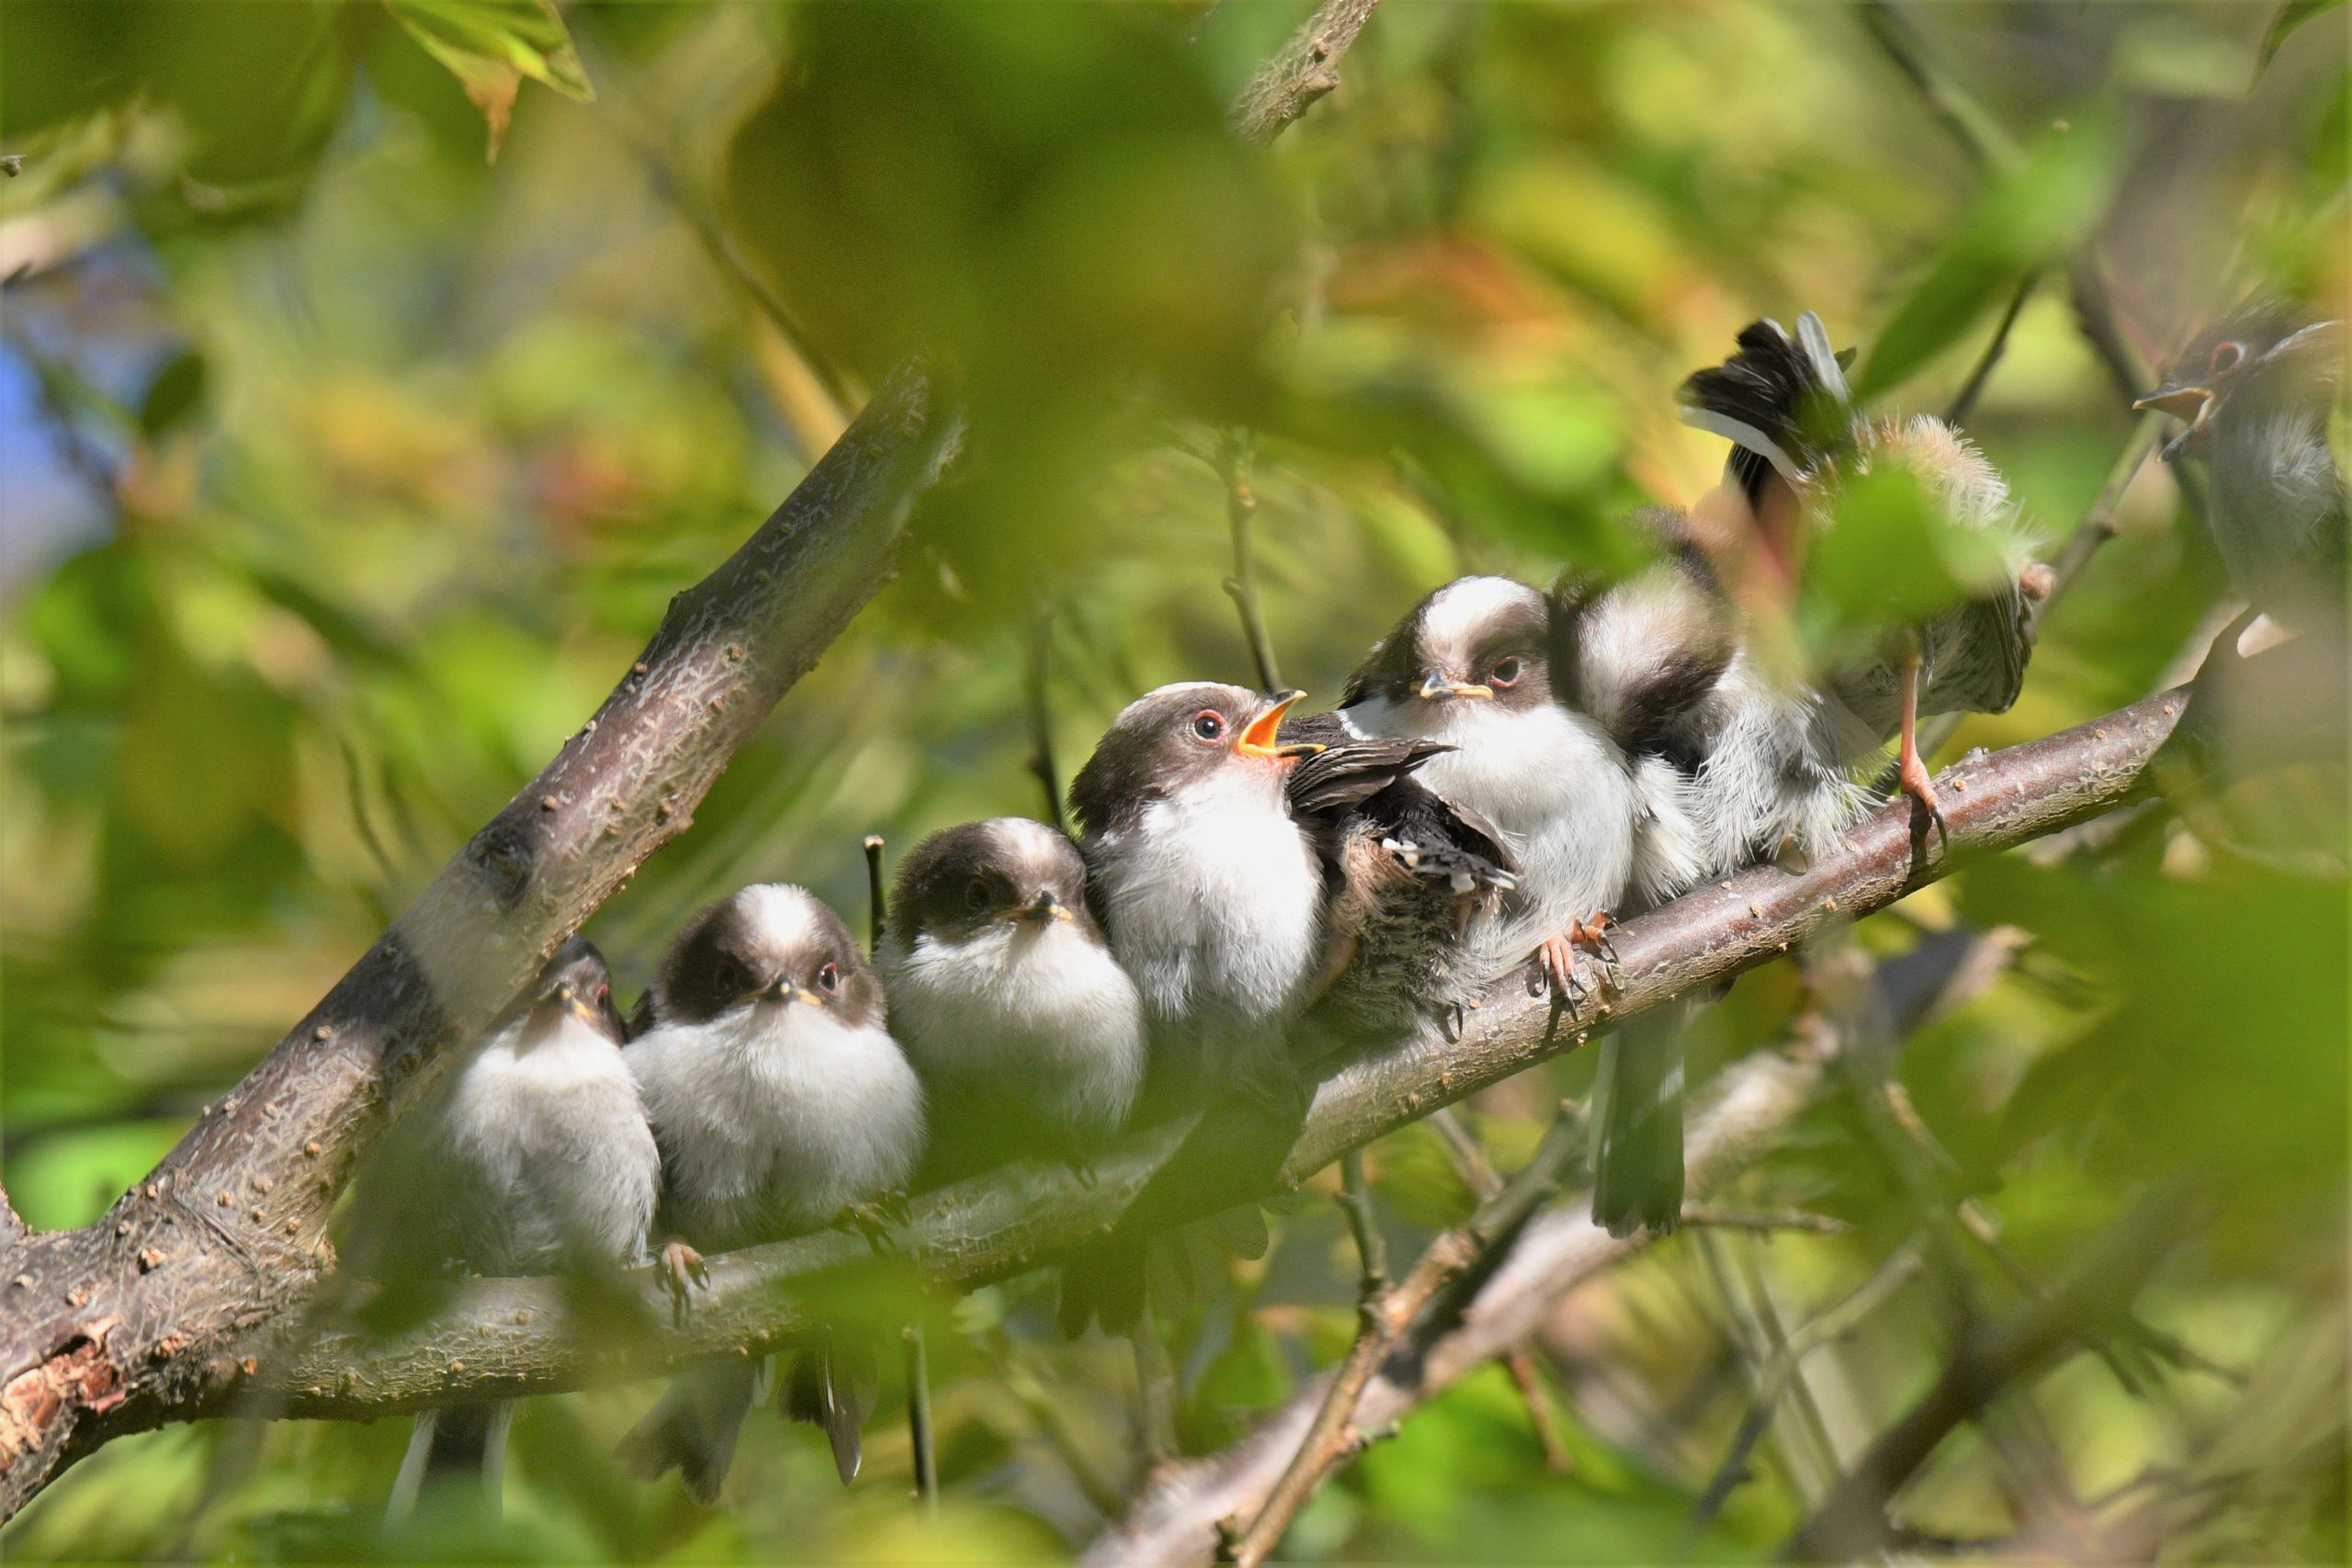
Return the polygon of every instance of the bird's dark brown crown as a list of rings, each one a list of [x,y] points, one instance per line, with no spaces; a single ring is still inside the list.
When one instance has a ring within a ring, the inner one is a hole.
[[[1057,829],[1026,818],[1000,818],[959,825],[926,838],[902,863],[890,905],[888,925],[892,940],[910,948],[922,932],[958,940],[995,921],[1045,908],[1040,900],[1050,895],[1053,908],[1062,910],[1089,935],[1098,937],[1085,909],[1085,865],[1075,845]]]
[[[1097,835],[1130,823],[1146,805],[1207,775],[1232,760],[1234,740],[1273,700],[1243,688],[1216,682],[1189,682],[1159,689],[1138,699],[1121,713],[1071,783],[1068,797],[1071,812],[1087,836]]]
[[[802,889],[782,885],[757,885],[741,890],[702,909],[682,929],[664,963],[657,988],[654,1013],[658,1021],[704,1022],[787,985],[797,998],[822,1006],[843,1023],[854,1027],[882,1024],[886,1016],[882,990],[849,930],[831,909]]]

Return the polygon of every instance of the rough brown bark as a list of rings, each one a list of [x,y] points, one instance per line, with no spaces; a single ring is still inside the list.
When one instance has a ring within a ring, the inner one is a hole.
[[[1517,974],[1493,987],[1454,1040],[1432,1029],[1366,1054],[1321,1082],[1283,1174],[1299,1182],[1345,1152],[1583,1042],[1601,1026],[1660,1005],[1679,990],[1726,977],[1786,953],[1832,922],[1863,917],[1953,868],[1953,857],[2006,849],[2109,809],[2141,792],[2148,761],[2181,717],[2188,694],[2173,691],[2056,736],[1960,764],[1939,779],[1951,835],[1949,852],[1928,837],[1928,858],[1916,860],[1905,801],[1876,812],[1801,876],[1762,866],[1627,923],[1616,936],[1624,983],[1606,1018],[1559,1021]],[[800,1323],[787,1285],[866,1258],[863,1241],[829,1232],[710,1258],[711,1282],[684,1325],[610,1342],[587,1334],[559,1286],[545,1280],[474,1280],[432,1319],[389,1342],[338,1332],[303,1348],[280,1373],[288,1416],[363,1419],[480,1394],[525,1395],[666,1370],[695,1353],[769,1345]],[[1149,1131],[1094,1163],[1091,1184],[1059,1165],[1023,1165],[921,1197],[900,1242],[908,1266],[947,1287],[1012,1274],[1097,1235],[1114,1221],[1188,1130],[1182,1122]],[[640,1282],[639,1304],[649,1322],[663,1318],[662,1297],[650,1277]],[[1598,990],[1602,977],[1591,968],[1582,977]]]
[[[1234,132],[1244,141],[1258,145],[1271,141],[1339,85],[1338,66],[1378,5],[1379,0],[1324,0],[1284,48],[1260,68],[1236,103],[1230,116]]]
[[[903,367],[775,514],[706,581],[677,596],[650,644],[611,695],[545,770],[469,842],[316,1008],[98,1223],[76,1231],[16,1236],[0,1256],[0,1519],[10,1516],[66,1464],[117,1435],[211,1411],[277,1357],[278,1336],[333,1261],[324,1229],[332,1204],[390,1104],[427,1080],[447,1044],[481,1029],[560,943],[655,850],[686,828],[707,788],[775,704],[889,575],[907,509],[950,454],[960,424],[923,365]]]

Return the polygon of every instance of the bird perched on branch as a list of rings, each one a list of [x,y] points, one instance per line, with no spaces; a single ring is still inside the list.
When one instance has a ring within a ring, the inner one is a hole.
[[[1794,338],[1769,318],[1744,328],[1732,358],[1689,377],[1679,392],[1686,422],[1732,441],[1724,485],[1691,510],[1692,541],[1747,581],[1780,591],[1778,604],[1736,604],[1742,651],[1710,701],[1693,711],[1704,753],[1702,793],[1717,864],[1727,869],[1793,847],[1810,854],[1838,836],[1872,798],[1860,770],[1873,766],[1889,739],[1896,739],[1895,784],[1939,829],[1941,807],[1916,741],[1921,715],[2006,711],[2018,694],[2033,642],[2032,605],[2049,593],[2050,571],[2032,561],[2005,481],[1963,434],[1935,416],[1871,419],[1858,412],[1820,318],[1805,311]],[[1818,670],[1758,656],[1757,610],[1792,608],[1811,546],[1838,523],[1843,493],[1871,474],[1908,476],[1941,536],[1982,545],[1951,604],[1925,619],[1883,626]]]
[[[702,1251],[733,1248],[827,1226],[908,1183],[922,1153],[926,1124],[922,1084],[888,1030],[883,990],[849,931],[829,907],[797,886],[753,885],[699,911],[677,936],[650,994],[646,1028],[628,1051],[662,1155],[661,1227],[673,1237],[662,1249],[662,1265],[683,1300],[702,1273]],[[621,1443],[620,1455],[632,1472],[650,1481],[676,1467],[690,1495],[712,1503],[729,1467],[741,1425],[760,1388],[761,1364],[729,1356],[691,1366]],[[828,1334],[797,1353],[785,1386],[786,1414],[824,1427],[844,1483],[858,1469],[862,1424],[872,1402],[870,1356],[852,1336]]]
[[[2160,386],[2134,406],[2157,409],[2186,421],[2186,428],[2162,449],[2167,461],[2200,456],[2211,468],[2207,516],[2213,539],[2238,593],[2288,631],[2342,627],[2346,577],[2347,494],[2346,479],[2330,439],[2330,423],[2344,398],[2346,359],[2352,351],[2344,321],[2322,320],[2282,299],[2257,299],[2217,321],[2182,349]]]
[[[643,1260],[660,1179],[660,1155],[621,1048],[624,1032],[604,960],[594,945],[576,936],[557,952],[527,991],[397,1128],[374,1166],[356,1212],[368,1215],[369,1230],[354,1249],[354,1264],[503,1277],[556,1273],[592,1276]],[[396,1521],[411,1512],[423,1487],[440,1479],[472,1474],[496,1512],[511,1402],[458,1405],[421,1416],[393,1492],[390,1513]]]
[[[1721,678],[1733,652],[1727,621],[1679,561],[1668,559],[1611,588],[1566,576],[1550,594],[1503,577],[1465,577],[1431,592],[1374,647],[1351,680],[1341,716],[1365,733],[1420,736],[1450,745],[1419,775],[1434,792],[1494,821],[1520,864],[1517,881],[1481,944],[1487,971],[1498,973],[1535,951],[1546,976],[1565,993],[1572,983],[1572,944],[1606,948],[1605,925],[1688,887],[1704,870],[1704,846],[1690,789],[1698,746],[1686,716]],[[1679,1219],[1679,1051],[1675,1021],[1660,1019],[1603,1038],[1600,1083],[1604,1134],[1597,1152],[1597,1214],[1620,1210],[1664,1230]],[[1660,1207],[1619,1197],[1627,1186],[1660,1195]]]
[[[1040,1150],[1082,1158],[1125,1124],[1140,1090],[1146,1064],[1143,1014],[1136,987],[1114,959],[1086,902],[1086,867],[1076,847],[1061,831],[1028,818],[1005,817],[949,828],[922,842],[900,866],[876,963],[889,998],[895,1034],[926,1086],[931,1104],[932,1145],[927,1169],[946,1179]]]
[[[1505,871],[1434,841],[1441,818],[1396,786],[1442,748],[1409,741],[1369,741],[1331,729],[1328,740],[1284,742],[1279,732],[1299,693],[1262,695],[1232,686],[1194,682],[1159,689],[1125,708],[1072,782],[1069,804],[1082,829],[1091,897],[1115,954],[1136,985],[1149,1033],[1151,1100],[1163,1109],[1196,1106],[1216,1095],[1227,1113],[1187,1142],[1138,1195],[1112,1237],[1065,1269],[1063,1325],[1075,1333],[1091,1317],[1125,1329],[1142,1305],[1142,1244],[1181,1218],[1267,1190],[1306,1107],[1306,1085],[1290,1025],[1369,948],[1379,965],[1399,947],[1396,933],[1431,918],[1396,913],[1403,905],[1444,908],[1458,897],[1477,897]],[[1404,1005],[1427,970],[1406,964],[1384,968],[1401,998],[1378,999],[1367,986],[1351,1004],[1370,1011]],[[1264,1245],[1253,1205],[1240,1213],[1227,1239],[1241,1250]],[[1403,886],[1372,888],[1383,862],[1404,869]]]

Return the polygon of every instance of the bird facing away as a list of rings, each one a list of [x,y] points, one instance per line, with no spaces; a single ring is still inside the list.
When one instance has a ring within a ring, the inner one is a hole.
[[[1732,441],[1724,486],[1692,510],[1694,536],[1727,521],[1734,539],[1713,544],[1792,587],[1809,537],[1834,524],[1837,499],[1848,482],[1880,468],[1907,472],[1949,528],[1985,538],[1998,565],[1960,604],[1923,623],[1888,628],[1882,647],[1826,670],[1794,672],[1769,668],[1744,626],[1741,650],[1700,722],[1707,731],[1701,784],[1719,870],[1745,864],[1792,845],[1807,854],[1826,847],[1872,800],[1857,772],[1872,766],[1888,740],[1897,739],[1896,784],[1939,829],[1941,807],[1916,743],[1920,715],[2006,711],[2019,693],[2033,641],[2032,606],[2050,591],[2049,570],[2033,563],[2004,480],[1962,433],[1934,416],[1870,419],[1858,413],[1820,318],[1804,312],[1795,338],[1769,318],[1744,328],[1732,358],[1689,377],[1679,392],[1685,421]]]
[[[944,1180],[1023,1155],[1085,1156],[1125,1124],[1140,1091],[1146,1064],[1143,1014],[1136,987],[1114,957],[1086,902],[1086,866],[1075,845],[1058,829],[1027,818],[1005,816],[948,829],[922,842],[899,866],[876,964],[889,997],[894,1033],[927,1088],[932,1134],[928,1170]]]
[[[576,936],[557,952],[525,996],[398,1126],[357,1209],[379,1232],[388,1260],[427,1271],[457,1269],[479,1275],[595,1274],[643,1260],[656,1202],[661,1164],[643,1105],[622,1053],[623,1030],[603,957],[593,944]],[[430,1412],[420,1417],[392,1495],[391,1517],[404,1517],[429,1480],[467,1471],[479,1475],[491,1512],[496,1512],[511,1403],[495,1402]]]
[[[2330,422],[2344,396],[2347,335],[2344,321],[2314,319],[2298,305],[2259,299],[2216,321],[2178,354],[2161,385],[2137,404],[2182,418],[2187,427],[2163,448],[2168,461],[2201,456],[2210,467],[2207,523],[2237,593],[2288,631],[2340,626],[2345,604],[2347,534],[2347,484],[2329,439]]]
[[[888,1030],[883,990],[847,928],[827,906],[798,886],[755,884],[703,909],[680,931],[650,992],[650,1025],[628,1050],[662,1154],[661,1229],[677,1239],[663,1250],[667,1268],[681,1282],[700,1269],[699,1252],[737,1247],[822,1227],[910,1179],[922,1153],[926,1122],[921,1082]],[[691,1366],[621,1443],[623,1462],[643,1480],[678,1467],[690,1495],[714,1501],[731,1461],[740,1425],[759,1388],[760,1364],[739,1356]],[[855,1471],[863,1415],[846,1377],[830,1376],[834,1346],[820,1340],[787,1383],[788,1394],[816,1393],[820,1409],[797,1402],[788,1414],[822,1419],[845,1482]]]

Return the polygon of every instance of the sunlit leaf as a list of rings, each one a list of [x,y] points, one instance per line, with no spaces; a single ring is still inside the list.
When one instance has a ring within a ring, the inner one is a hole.
[[[551,0],[386,0],[390,10],[412,37],[457,77],[468,96],[481,112],[488,128],[488,157],[494,161],[504,139],[522,79],[535,80],[579,102],[594,101],[594,93],[563,19]]]

